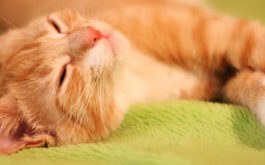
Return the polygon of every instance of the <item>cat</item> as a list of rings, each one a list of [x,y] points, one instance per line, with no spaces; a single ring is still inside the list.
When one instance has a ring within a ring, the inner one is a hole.
[[[247,107],[265,126],[265,62],[263,58],[265,50],[265,28],[258,23],[230,17],[217,14],[202,6],[180,1],[139,1],[110,7],[93,14],[87,12],[75,10],[64,10],[51,13],[31,21],[22,28],[12,29],[0,36],[1,90],[0,109],[0,153],[9,154],[25,148],[96,142],[108,137],[110,133],[118,128],[129,106],[133,103],[179,99],[188,99],[208,101],[215,99],[220,99]]]

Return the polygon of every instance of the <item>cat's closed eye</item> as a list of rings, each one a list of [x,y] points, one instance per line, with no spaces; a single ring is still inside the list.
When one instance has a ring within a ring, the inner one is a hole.
[[[62,32],[59,24],[53,19],[48,19],[49,24],[59,33],[61,33]]]
[[[59,83],[59,87],[61,87],[66,77],[67,71],[67,65],[63,66],[61,73],[60,71]]]

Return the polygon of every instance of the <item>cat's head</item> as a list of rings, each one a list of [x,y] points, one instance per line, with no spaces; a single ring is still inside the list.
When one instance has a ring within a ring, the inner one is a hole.
[[[0,53],[1,75],[0,93],[2,97],[0,101],[0,153],[10,153],[22,148],[41,146],[47,143],[50,145],[57,145],[70,143],[91,142],[99,140],[107,136],[111,130],[115,129],[122,120],[123,113],[115,107],[113,96],[113,82],[121,60],[126,54],[129,48],[127,40],[118,32],[112,29],[109,25],[97,20],[92,20],[82,17],[76,13],[71,11],[63,11],[48,15],[35,21],[29,25],[23,28],[10,31],[0,37]]]

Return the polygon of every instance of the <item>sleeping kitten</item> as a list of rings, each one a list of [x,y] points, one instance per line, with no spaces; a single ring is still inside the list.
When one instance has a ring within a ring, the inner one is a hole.
[[[138,102],[158,101],[173,99],[190,99],[203,100],[222,99],[245,106],[251,110],[265,126],[265,62],[263,58],[265,50],[265,29],[260,24],[218,15],[198,6],[181,2],[158,2],[148,3],[121,4],[118,9],[114,7],[107,9],[97,17],[81,16],[78,12],[68,11],[56,12],[40,18],[20,29],[11,30],[0,37],[1,89],[0,110],[0,153],[6,154],[14,152],[24,148],[94,142],[108,137],[109,133],[119,126],[129,105]]]

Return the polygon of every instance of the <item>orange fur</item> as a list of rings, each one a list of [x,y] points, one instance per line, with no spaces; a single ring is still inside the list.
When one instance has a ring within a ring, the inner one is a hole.
[[[0,145],[0,153],[10,153],[23,148],[42,146],[46,144],[50,146],[88,142],[94,142],[108,137],[109,133],[117,128],[121,122],[128,106],[136,102],[143,102],[182,98],[186,99],[209,100],[219,98],[248,107],[264,122],[265,118],[263,101],[265,81],[263,55],[265,47],[264,42],[264,28],[260,24],[218,15],[202,7],[182,1],[153,1],[143,0],[122,2],[117,0],[117,6],[100,5],[96,2],[87,7],[79,7],[85,2],[76,4],[75,10],[84,12],[89,16],[81,16],[76,12],[68,10],[49,14],[34,21],[23,28],[11,30],[0,37],[1,88],[0,113],[0,142],[7,145]],[[92,44],[86,42],[95,42],[85,38],[93,28],[102,33],[100,40]],[[90,11],[92,5],[99,7]],[[16,122],[10,123],[15,118]],[[91,12],[95,12],[92,18]]]

